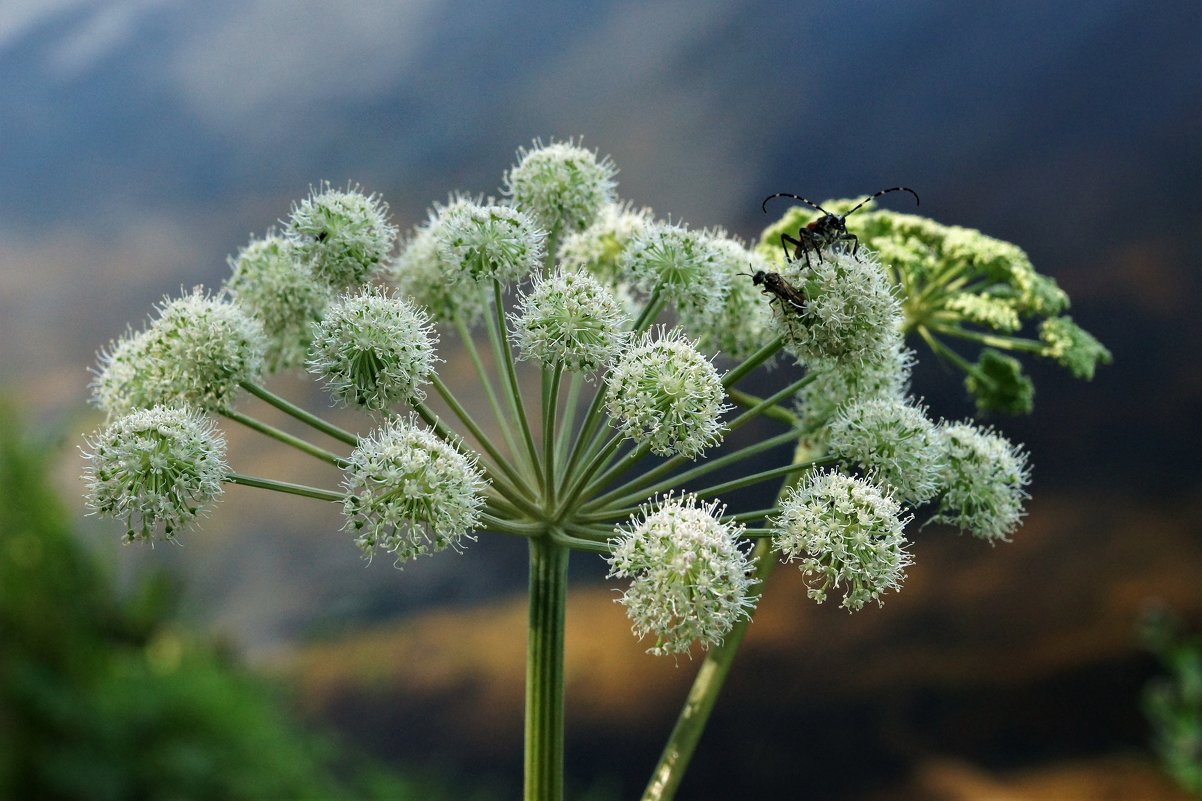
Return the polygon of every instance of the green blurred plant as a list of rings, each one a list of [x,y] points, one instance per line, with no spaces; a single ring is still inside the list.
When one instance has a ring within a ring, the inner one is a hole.
[[[1202,798],[1202,634],[1187,631],[1179,618],[1163,609],[1154,609],[1147,614],[1140,632],[1142,643],[1158,660],[1164,672],[1149,682],[1143,692],[1143,708],[1152,730],[1152,745],[1164,768],[1183,788]]]
[[[20,439],[16,416],[0,403],[0,575],[0,798],[28,800],[131,801],[135,799],[249,801],[268,799],[424,799],[444,797],[435,786],[402,781],[379,768],[351,760],[326,737],[304,731],[285,710],[280,688],[238,666],[223,649],[188,632],[175,621],[172,606],[178,588],[162,574],[148,576],[127,596],[117,592],[108,576],[76,539],[46,474],[53,447]]]

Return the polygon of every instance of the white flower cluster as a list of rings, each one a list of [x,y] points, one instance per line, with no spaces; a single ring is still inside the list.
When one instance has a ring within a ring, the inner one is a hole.
[[[398,563],[447,549],[461,550],[479,524],[484,491],[487,484],[474,458],[465,455],[430,431],[399,417],[362,440],[351,456],[344,476],[346,529],[354,535],[356,542],[369,556],[377,546],[395,554]]]
[[[631,584],[618,601],[626,607],[635,635],[641,639],[651,633],[657,640],[649,652],[657,655],[687,653],[695,641],[704,649],[720,643],[737,621],[748,617],[757,599],[751,590],[756,583],[746,541],[740,541],[741,526],[721,523],[722,510],[716,503],[699,505],[694,495],[681,498],[668,497],[643,509],[641,521],[632,522],[628,530],[617,529],[609,559],[611,577],[633,579]]]
[[[521,358],[533,358],[546,366],[560,364],[570,371],[589,374],[609,364],[626,343],[629,334],[623,329],[628,318],[620,303],[596,278],[582,271],[566,271],[561,269],[549,277],[537,277],[530,290],[521,297],[518,310],[511,318],[515,339],[520,349]]]
[[[545,146],[536,141],[532,149],[518,151],[519,162],[505,175],[505,193],[515,207],[529,214],[544,231],[555,236],[585,229],[595,221],[602,208],[614,202],[616,169],[608,158],[599,159],[595,153],[570,142],[552,142]]]
[[[99,356],[100,365],[92,385],[94,402],[111,416],[157,405],[184,405],[207,411],[222,411],[230,407],[241,382],[257,380],[262,371],[265,340],[261,326],[237,304],[206,296],[199,288],[181,297],[164,301],[155,320],[143,332],[127,335]]]
[[[802,484],[792,490],[780,505],[780,516],[773,522],[775,548],[789,561],[799,560],[801,571],[809,581],[808,596],[821,604],[831,588],[845,587],[842,605],[850,611],[860,610],[868,601],[879,600],[883,592],[900,587],[906,566],[911,562],[903,532],[909,517],[903,517],[901,506],[889,494],[870,482],[835,472],[814,472]]]
[[[730,407],[724,403],[725,393],[719,374],[713,366],[677,328],[665,333],[661,328],[657,337],[654,332],[648,331],[630,348],[622,354],[606,376],[606,408],[623,434],[640,443],[647,443],[652,453],[695,458],[720,439],[722,428],[720,418]]]
[[[347,296],[332,304],[315,330],[309,363],[310,370],[324,379],[336,401],[382,412],[401,401],[421,401],[425,395],[423,387],[434,370],[436,335],[423,311],[377,287],[369,287],[357,294]]]
[[[173,539],[178,530],[193,521],[201,510],[220,495],[228,469],[225,459],[225,440],[209,420],[197,412],[181,408],[155,406],[148,409],[140,409],[117,419],[87,441],[85,479],[87,487],[87,505],[98,514],[124,520],[126,525],[125,540]]]
[[[315,278],[338,292],[363,284],[371,273],[384,265],[395,243],[398,230],[388,220],[388,205],[376,195],[365,195],[353,186],[344,191],[332,189],[327,183],[318,190],[313,190],[308,198],[295,205],[285,230],[298,259],[310,268]]]

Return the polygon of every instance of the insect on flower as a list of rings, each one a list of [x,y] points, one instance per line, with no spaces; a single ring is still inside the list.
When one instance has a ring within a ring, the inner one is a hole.
[[[792,308],[798,314],[804,312],[806,299],[804,291],[792,285],[780,273],[759,270],[752,274],[740,274],[745,275],[751,275],[753,284],[762,287],[763,294],[775,296],[772,302],[778,301]]]
[[[776,193],[765,198],[761,208],[767,213],[766,202],[778,197],[786,197],[802,202],[823,214],[799,229],[797,239],[785,233],[781,233],[781,243],[786,255],[786,259],[792,261],[805,256],[807,267],[810,266],[809,254],[812,250],[822,261],[822,249],[849,241],[853,242],[852,255],[854,256],[858,247],[858,237],[847,231],[845,223],[846,218],[870,201],[884,194],[895,191],[907,191],[915,197],[917,206],[919,198],[915,190],[902,186],[879,190],[841,216],[827,211],[817,204],[801,196],[789,193]],[[789,249],[790,244],[795,248],[791,256]]]

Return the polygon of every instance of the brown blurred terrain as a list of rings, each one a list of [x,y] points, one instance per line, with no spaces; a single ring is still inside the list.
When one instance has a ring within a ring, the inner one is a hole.
[[[1183,797],[1157,769],[1146,749],[1147,729],[1138,707],[1140,690],[1154,666],[1136,645],[1137,624],[1151,601],[1159,601],[1196,620],[1202,618],[1200,507],[1158,508],[1127,499],[1071,498],[1037,504],[1014,542],[993,548],[935,527],[921,531],[914,546],[916,561],[900,594],[854,615],[808,601],[797,571],[779,566],[768,583],[764,599],[680,798],[732,798],[737,787],[756,799],[783,786],[809,787],[823,799],[1171,799]],[[297,681],[312,715],[333,722],[372,752],[396,759],[431,759],[481,773],[512,771],[520,763],[525,611],[521,598],[494,607],[424,614],[308,647],[282,669]],[[694,672],[692,664],[649,657],[633,639],[611,590],[591,589],[573,594],[568,612],[567,691],[570,769],[580,776],[619,776],[625,798],[635,795],[653,763]]]

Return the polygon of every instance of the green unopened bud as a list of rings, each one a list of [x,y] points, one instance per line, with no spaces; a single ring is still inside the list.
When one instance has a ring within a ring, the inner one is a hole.
[[[1039,333],[1044,345],[1041,355],[1055,360],[1062,365],[1068,368],[1074,377],[1092,380],[1098,363],[1109,364],[1112,359],[1111,353],[1096,338],[1074,323],[1068,316],[1047,319],[1041,324]]]

